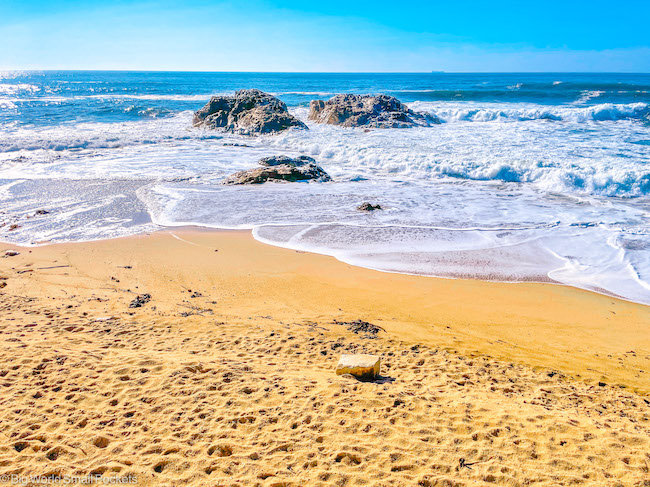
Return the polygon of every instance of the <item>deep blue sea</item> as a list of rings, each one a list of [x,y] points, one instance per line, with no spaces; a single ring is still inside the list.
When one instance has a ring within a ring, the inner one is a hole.
[[[650,74],[361,74],[98,72],[0,72],[0,241],[26,244],[110,238],[181,225],[251,229],[256,239],[275,245],[329,254],[349,263],[387,271],[453,277],[558,282],[650,304]],[[281,98],[311,129],[272,136],[248,137],[192,128],[191,115],[214,94],[230,94],[241,88],[257,88]],[[412,108],[437,115],[444,123],[431,128],[365,130],[319,125],[307,120],[309,100],[328,98],[339,93],[383,93],[397,97]],[[254,166],[259,158],[275,154],[310,155],[335,179],[332,183],[265,184],[258,187],[226,187],[219,184],[227,174]],[[379,204],[385,209],[368,215],[355,209],[363,200]]]

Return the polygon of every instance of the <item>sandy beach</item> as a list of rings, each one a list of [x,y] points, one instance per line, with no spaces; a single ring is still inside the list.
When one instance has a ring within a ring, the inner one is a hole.
[[[560,285],[440,279],[385,273],[350,266],[329,257],[268,246],[255,241],[248,232],[204,231],[187,228],[121,239],[26,248],[3,244],[0,249],[16,249],[20,254],[0,259],[0,327],[3,351],[0,363],[0,473],[2,481],[36,475],[72,476],[103,475],[105,479],[125,478],[143,485],[321,486],[608,485],[650,486],[650,307]],[[371,353],[382,357],[381,380],[364,383],[333,373],[341,353]],[[364,320],[382,328],[376,335],[352,332],[344,323]],[[142,307],[130,308],[131,301],[147,294],[151,297]]]

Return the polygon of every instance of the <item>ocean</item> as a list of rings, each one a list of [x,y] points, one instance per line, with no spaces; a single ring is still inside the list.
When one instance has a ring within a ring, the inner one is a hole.
[[[190,224],[212,228],[251,229],[255,238],[268,244],[331,255],[347,263],[385,271],[445,277],[464,277],[506,281],[543,281],[560,283],[650,304],[650,74],[325,74],[48,71],[0,73],[0,241],[28,245],[112,238]],[[214,94],[230,94],[242,88],[257,88],[279,97],[311,129],[270,136],[246,137],[191,127],[192,114]],[[338,93],[382,93],[395,96],[414,109],[437,115],[444,123],[428,128],[362,130],[315,124],[307,120],[309,100],[328,98]],[[330,183],[267,184],[253,187],[223,187],[219,181],[233,172],[253,167],[261,157],[278,154],[311,156],[335,179]],[[355,209],[364,201],[382,205],[383,210],[367,213]]]

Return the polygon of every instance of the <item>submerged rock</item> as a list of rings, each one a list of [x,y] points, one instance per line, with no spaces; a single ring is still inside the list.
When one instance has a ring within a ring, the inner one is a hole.
[[[349,374],[359,379],[371,380],[377,378],[380,372],[381,360],[379,356],[364,354],[342,354],[336,368],[336,374],[339,375]]]
[[[372,204],[368,202],[363,203],[357,207],[357,210],[371,212],[377,210],[382,210],[382,208],[379,204],[375,205]]]
[[[259,162],[261,167],[235,173],[224,180],[223,184],[230,185],[253,184],[260,184],[269,181],[282,181],[291,182],[313,180],[322,182],[331,180],[331,178],[321,167],[317,165],[315,159],[305,156],[300,156],[296,158],[292,158],[283,155],[263,158]]]
[[[294,127],[302,129],[308,129],[304,123],[289,113],[285,103],[273,96],[256,89],[237,91],[234,96],[213,96],[209,102],[194,114],[193,122],[194,126],[200,126],[208,128],[221,128],[228,132],[247,135],[276,133]]]
[[[441,123],[437,117],[427,114],[413,111],[407,107],[396,98],[385,95],[367,95],[339,94],[327,101],[315,100],[310,101],[310,108],[309,119],[321,123],[340,125],[346,127],[398,128],[407,128],[421,126],[428,126]]]

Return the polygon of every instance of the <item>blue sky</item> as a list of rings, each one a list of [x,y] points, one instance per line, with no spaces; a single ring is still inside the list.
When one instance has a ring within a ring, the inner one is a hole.
[[[138,69],[143,70],[424,72],[434,70],[457,71],[605,71],[650,72],[650,35],[646,26],[650,14],[650,1],[630,1],[624,2],[549,0],[543,2],[452,0],[442,2],[412,0],[390,1],[311,0],[265,1],[153,1],[0,0],[0,69]]]

